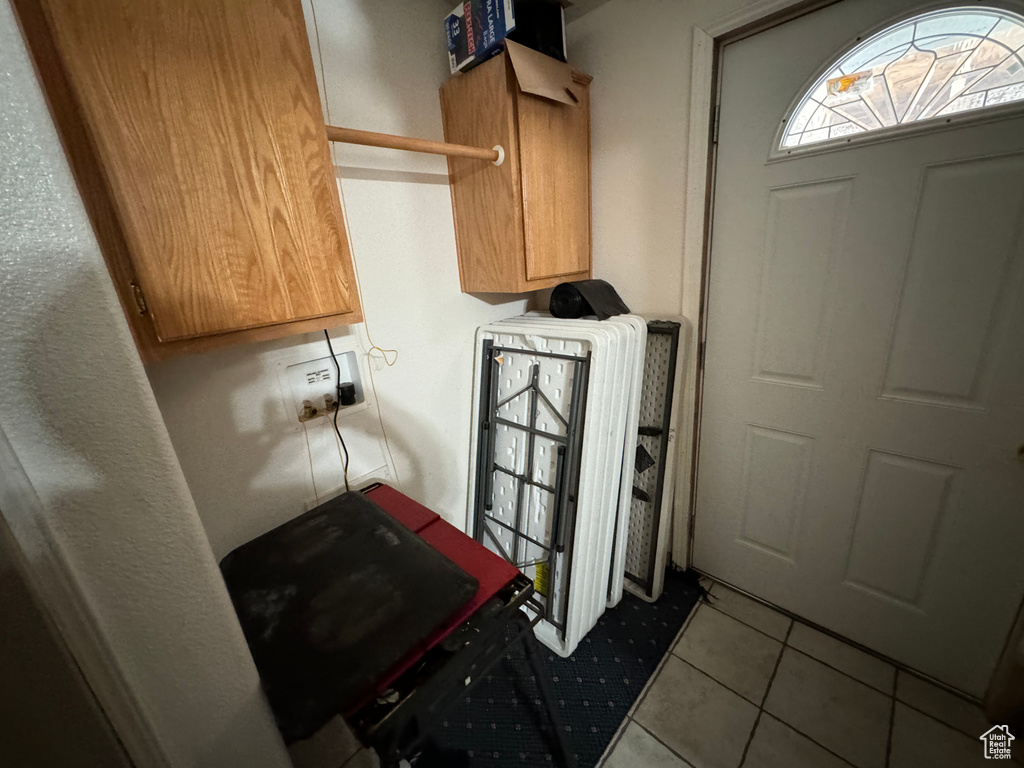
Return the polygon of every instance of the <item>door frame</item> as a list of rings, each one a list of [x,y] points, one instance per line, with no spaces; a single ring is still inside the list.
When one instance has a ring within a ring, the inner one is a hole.
[[[689,451],[689,456],[681,455],[675,488],[672,542],[672,563],[683,569],[690,567],[692,557],[701,402],[706,328],[705,314],[714,185],[717,104],[719,87],[718,60],[724,45],[840,1],[836,0],[757,0],[702,26],[694,25],[692,35],[691,70],[684,211],[683,254],[700,254],[699,259],[683,259],[680,314],[683,318],[696,319],[696,324],[683,329],[687,337],[684,349],[692,351],[683,358],[683,388],[679,407],[684,415],[681,428],[690,430],[689,437],[681,436],[678,451]]]
[[[0,424],[0,546],[7,548],[20,568],[33,596],[81,674],[86,687],[123,748],[127,759],[137,768],[171,768],[171,761],[143,712],[116,659],[116,655],[79,586],[76,577],[45,523],[42,503]]]
[[[680,440],[679,451],[689,448],[689,461],[680,461],[675,492],[671,551],[673,564],[685,569],[691,567],[694,540],[697,482],[707,322],[707,299],[713,207],[720,85],[719,64],[723,46],[843,0],[755,0],[749,5],[717,18],[702,26],[694,25],[692,36],[690,92],[685,180],[683,254],[700,253],[699,259],[683,260],[680,315],[684,318],[697,318],[696,327],[683,328],[689,337],[687,349],[694,351],[684,357],[682,413],[692,416],[692,429],[689,440]],[[1021,674],[1024,664],[1013,641],[1024,625],[1024,604],[1023,600],[989,684],[988,692],[983,703],[995,713],[1007,704],[992,698],[1002,684]],[[989,5],[1024,14],[1022,3],[1013,0],[990,0]],[[942,4],[932,0],[921,0],[922,9]]]

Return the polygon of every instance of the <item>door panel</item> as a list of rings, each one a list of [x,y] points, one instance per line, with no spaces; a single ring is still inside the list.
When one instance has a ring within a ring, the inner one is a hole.
[[[934,556],[939,527],[949,509],[955,481],[962,472],[960,468],[869,448],[843,583],[911,607],[920,608],[920,600]]]
[[[822,388],[824,384],[824,367],[835,288],[835,263],[844,239],[851,194],[852,178],[769,190],[767,222],[759,300],[758,340],[755,348],[754,379],[779,383]]]
[[[915,228],[883,386],[882,396],[948,406],[985,408],[983,392],[994,371],[992,347],[999,344],[997,322],[1013,292],[1006,280],[1020,254],[1020,214],[1024,204],[1024,154],[958,162],[925,168]],[[990,258],[978,259],[977,243],[984,243]]]
[[[976,696],[983,694],[1024,591],[1024,470],[1014,454],[1024,435],[1024,117],[1015,117],[768,162],[768,156],[785,110],[811,77],[855,36],[893,18],[894,2],[841,2],[725,47],[721,64],[722,85],[707,305],[707,329],[693,558],[695,567]]]
[[[796,556],[796,534],[806,495],[814,443],[813,437],[747,424],[743,476],[743,508],[738,541],[748,546],[792,563]]]

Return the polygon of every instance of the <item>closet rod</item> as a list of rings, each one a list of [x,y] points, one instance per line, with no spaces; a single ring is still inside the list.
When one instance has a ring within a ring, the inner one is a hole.
[[[465,145],[434,141],[332,126],[328,125],[326,129],[328,140],[338,142],[395,149],[425,153],[439,154],[491,161],[494,165],[500,165],[504,159],[504,150],[499,144],[490,149]]]

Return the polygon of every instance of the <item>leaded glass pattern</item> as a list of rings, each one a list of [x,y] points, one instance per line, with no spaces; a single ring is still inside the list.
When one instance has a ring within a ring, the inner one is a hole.
[[[923,14],[889,27],[856,46],[818,79],[798,105],[784,129],[781,144],[783,150],[1006,103],[1024,100],[1024,18],[992,8],[960,7]]]

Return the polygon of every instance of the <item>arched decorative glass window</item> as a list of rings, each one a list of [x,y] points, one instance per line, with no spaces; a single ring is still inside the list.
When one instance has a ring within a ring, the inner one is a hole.
[[[1005,11],[974,6],[948,9],[926,13],[891,26],[861,42],[826,71],[803,96],[783,128],[779,148],[784,151],[803,146],[942,117],[1024,99],[1024,18]]]

